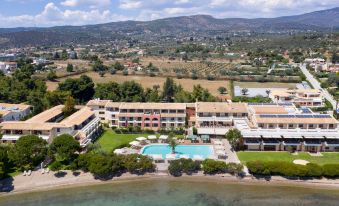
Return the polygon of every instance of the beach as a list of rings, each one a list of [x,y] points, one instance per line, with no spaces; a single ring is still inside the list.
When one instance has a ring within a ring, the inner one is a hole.
[[[27,176],[19,175],[12,178],[1,181],[1,191],[0,196],[42,191],[54,190],[58,189],[87,186],[91,185],[110,184],[116,182],[125,182],[145,180],[167,180],[201,182],[214,182],[218,184],[222,183],[229,184],[267,185],[275,185],[310,188],[339,190],[339,179],[309,179],[305,180],[293,179],[288,179],[278,176],[274,176],[269,179],[263,178],[258,179],[250,176],[243,178],[239,178],[228,174],[222,175],[216,175],[212,176],[199,173],[191,175],[184,175],[180,177],[175,177],[171,176],[166,173],[151,173],[139,176],[137,175],[126,173],[120,176],[105,181],[96,179],[89,173],[80,172],[75,174],[71,171],[65,171],[58,174],[51,172],[48,174],[42,174],[39,172],[33,172],[31,176]]]

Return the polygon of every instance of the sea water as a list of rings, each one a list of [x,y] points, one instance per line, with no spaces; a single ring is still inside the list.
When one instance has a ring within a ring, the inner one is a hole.
[[[218,181],[214,182],[204,182],[190,181],[183,179],[165,179],[156,179],[109,183],[101,185],[83,186],[75,188],[60,189],[47,191],[13,195],[0,197],[0,205],[3,206],[173,206],[229,206],[233,205],[242,206],[269,206],[267,205],[282,206],[317,206],[321,205],[332,206],[339,206],[339,190],[329,190],[313,188],[306,188],[285,186],[263,185],[255,185],[243,183],[227,183]]]

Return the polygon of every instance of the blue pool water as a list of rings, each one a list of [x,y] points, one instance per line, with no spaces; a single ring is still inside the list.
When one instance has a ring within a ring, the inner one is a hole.
[[[191,159],[195,155],[200,155],[205,159],[212,155],[213,155],[213,147],[208,145],[178,145],[175,150],[178,158],[181,155],[188,155]],[[141,151],[142,154],[161,154],[163,158],[166,158],[166,154],[171,154],[172,152],[171,148],[166,144],[161,144],[163,145],[148,145],[144,147]]]

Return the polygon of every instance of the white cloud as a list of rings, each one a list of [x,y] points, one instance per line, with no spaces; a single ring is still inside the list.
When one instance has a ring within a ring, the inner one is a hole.
[[[43,26],[66,25],[78,25],[91,24],[111,22],[114,21],[127,20],[127,17],[111,13],[111,11],[107,10],[101,11],[94,9],[88,11],[76,10],[62,10],[53,3],[48,3],[44,8],[42,12],[34,16],[29,15],[11,16],[0,16],[0,27],[12,27],[23,26],[27,27],[32,26]]]
[[[142,2],[141,1],[129,0],[120,0],[120,3],[119,8],[124,9],[137,9],[141,7],[142,6]]]
[[[111,0],[66,0],[60,3],[60,4],[64,6],[72,7],[83,6],[89,6],[93,8],[100,7],[109,6],[111,4]]]

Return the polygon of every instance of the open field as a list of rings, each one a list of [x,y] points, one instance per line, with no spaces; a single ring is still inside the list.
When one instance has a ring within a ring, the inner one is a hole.
[[[288,83],[270,82],[266,82],[262,83],[258,82],[240,82],[236,81],[235,83],[234,81],[234,86],[240,86],[242,88],[292,88],[290,89],[296,88],[296,83]]]
[[[112,81],[114,81],[118,83],[122,83],[126,81],[134,81],[141,84],[145,88],[151,88],[155,85],[159,85],[162,87],[167,77],[160,77],[138,76],[134,75],[125,76],[116,74],[116,75],[107,74],[102,78],[98,73],[92,72],[87,72],[83,74],[85,74],[92,78],[95,83],[106,83]],[[230,91],[230,85],[229,81],[219,80],[212,81],[199,79],[198,80],[186,79],[174,79],[176,83],[180,84],[187,91],[193,91],[193,86],[199,84],[203,87],[209,90],[213,95],[217,96],[219,95],[218,88],[221,86],[228,88],[228,91]],[[58,87],[58,82],[47,81],[48,90],[54,90]],[[71,78],[79,78],[81,75],[75,75]],[[67,78],[61,78],[57,81],[62,81]]]
[[[293,160],[300,159],[308,161],[312,163],[315,163],[320,165],[338,163],[339,161],[339,153],[322,153],[323,156],[317,157],[312,156],[308,153],[302,152],[297,155],[292,155],[291,153],[287,152],[237,152],[237,154],[241,162],[244,163],[251,161],[261,160],[262,161],[280,161],[293,162]]]

